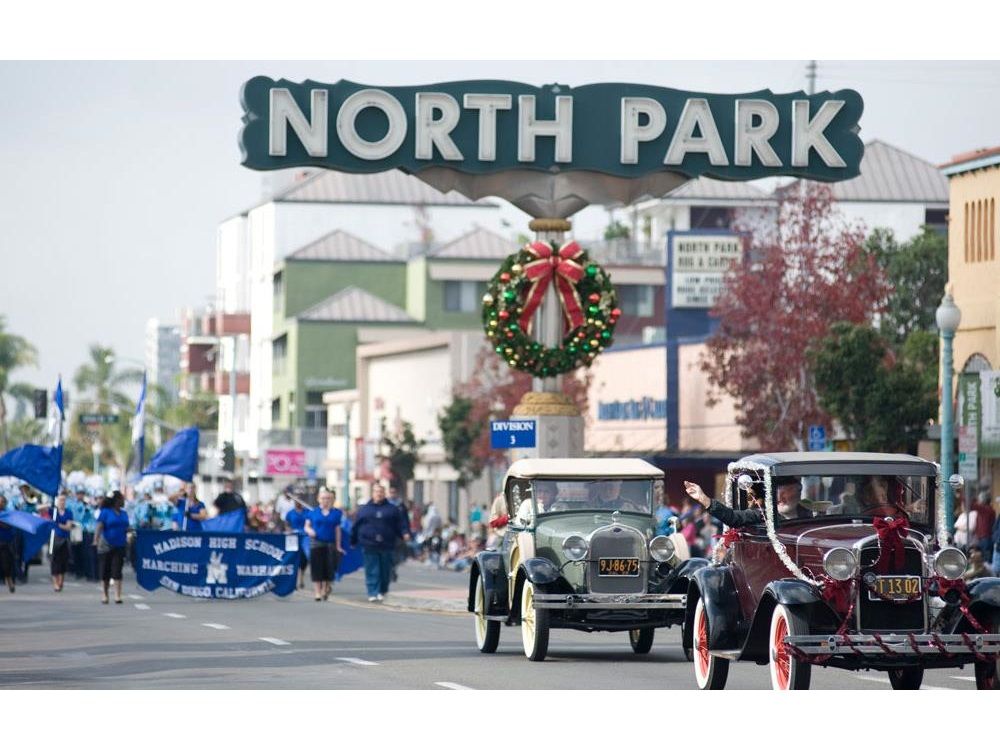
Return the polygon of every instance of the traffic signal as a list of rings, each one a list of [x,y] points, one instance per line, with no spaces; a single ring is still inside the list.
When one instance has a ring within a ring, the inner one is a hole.
[[[235,472],[236,465],[235,450],[232,442],[228,441],[224,443],[222,450],[221,462],[221,469],[222,471],[230,474]]]
[[[33,403],[35,418],[38,419],[46,419],[47,415],[48,395],[46,389],[35,389],[33,395]]]

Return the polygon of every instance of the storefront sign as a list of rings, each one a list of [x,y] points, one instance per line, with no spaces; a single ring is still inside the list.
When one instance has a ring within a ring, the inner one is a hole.
[[[689,233],[672,231],[669,238],[671,298],[671,308],[698,308],[711,309],[722,290],[724,276],[731,264],[739,260],[742,254],[742,242],[740,236],[729,233],[708,233],[696,231]]]
[[[652,419],[666,420],[667,414],[667,401],[646,397],[645,398],[622,401],[598,402],[598,419],[603,420],[646,421]]]
[[[1000,371],[984,371],[979,373],[980,379],[980,428],[979,455],[983,458],[1000,458]]]
[[[268,449],[265,454],[266,464],[265,473],[270,476],[278,475],[297,476],[305,476],[306,454],[305,449]]]
[[[978,467],[981,412],[980,385],[980,373],[971,373],[963,372],[958,375],[958,400],[959,424],[957,428],[959,448],[958,463],[958,473],[964,477],[967,483],[974,486],[978,481]]]
[[[744,94],[707,94],[646,85],[601,83],[574,88],[558,85],[539,87],[508,81],[465,81],[401,87],[374,87],[348,81],[331,84],[254,78],[243,85],[242,163],[249,168],[264,170],[314,166],[350,172],[377,172],[395,168],[414,173],[429,167],[443,167],[475,175],[524,168],[548,171],[583,170],[630,178],[663,171],[741,181],[782,174],[832,182],[858,176],[863,147],[857,128],[864,102],[856,91],[775,94],[767,90]]]

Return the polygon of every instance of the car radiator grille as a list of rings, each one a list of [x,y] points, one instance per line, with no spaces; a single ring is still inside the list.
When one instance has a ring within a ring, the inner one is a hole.
[[[858,605],[859,629],[864,632],[874,631],[887,632],[922,631],[925,626],[924,610],[925,606],[924,596],[911,603],[895,603],[870,599],[864,586],[860,586]],[[916,549],[906,545],[904,554],[905,563],[903,569],[899,574],[922,576],[923,572],[921,552]],[[868,546],[861,551],[860,560],[862,574],[874,570],[873,566],[878,557],[879,551],[877,546]]]
[[[597,531],[591,538],[590,551],[590,561],[588,565],[589,588],[591,593],[644,593],[646,589],[647,570],[644,538],[639,534],[619,525]],[[640,562],[640,574],[636,576],[598,576],[598,562],[599,558],[638,558]]]

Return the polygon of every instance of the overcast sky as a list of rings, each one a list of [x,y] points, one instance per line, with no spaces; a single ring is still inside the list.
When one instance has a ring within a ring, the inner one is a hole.
[[[0,313],[7,318],[7,329],[27,337],[39,349],[39,367],[19,371],[13,377],[51,389],[59,372],[68,382],[85,357],[89,343],[110,345],[123,357],[143,359],[145,321],[152,316],[176,322],[178,309],[211,301],[214,287],[215,228],[221,221],[259,201],[262,176],[239,166],[240,85],[255,74],[330,82],[345,78],[373,85],[398,85],[481,78],[502,78],[535,84],[616,81],[646,83],[698,91],[734,93],[769,88],[778,93],[805,88],[805,62],[587,62],[0,63],[0,260]],[[878,138],[937,164],[976,147],[1000,145],[1000,63],[873,63],[820,61],[816,89],[856,88],[863,96],[862,139]]]

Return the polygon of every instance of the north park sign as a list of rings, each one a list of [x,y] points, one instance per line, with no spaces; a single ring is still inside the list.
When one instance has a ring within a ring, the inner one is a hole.
[[[666,171],[692,178],[703,175],[725,180],[748,180],[780,174],[833,182],[857,176],[864,147],[858,135],[863,102],[856,91],[775,94],[767,90],[744,94],[706,94],[646,85],[601,83],[572,88],[558,85],[538,87],[508,81],[466,81],[402,87],[374,87],[347,81],[330,84],[254,78],[243,86],[244,127],[241,136],[244,166],[260,170],[315,166],[359,174],[398,168],[413,174],[434,166],[474,175],[526,169],[549,173],[588,171],[629,179]]]

